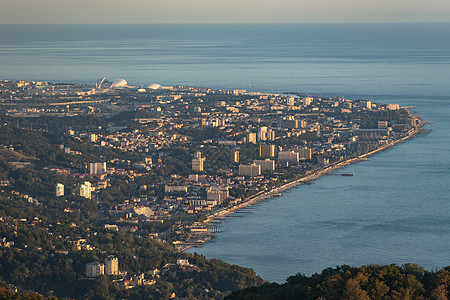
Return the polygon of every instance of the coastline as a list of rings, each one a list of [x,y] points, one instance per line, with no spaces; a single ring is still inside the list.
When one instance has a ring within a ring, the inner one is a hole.
[[[361,161],[365,161],[368,157],[397,145],[417,136],[421,132],[421,128],[416,130],[412,130],[404,137],[389,143],[369,152],[341,161],[325,166],[318,170],[312,173],[290,181],[283,184],[270,190],[263,190],[245,199],[240,203],[220,210],[210,215],[202,222],[205,226],[210,225],[216,221],[225,219],[228,216],[233,214],[239,210],[253,205],[263,200],[278,196],[282,196],[282,192],[286,191],[303,184],[306,184],[318,179],[323,176],[329,174],[333,171]],[[190,244],[182,244],[176,245],[182,253],[183,252],[191,248],[196,247],[196,248],[201,247],[213,238],[209,238],[200,243]],[[188,227],[193,229],[193,226]]]

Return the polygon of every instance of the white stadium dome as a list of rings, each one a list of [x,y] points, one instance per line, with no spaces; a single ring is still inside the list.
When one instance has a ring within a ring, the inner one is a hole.
[[[110,88],[125,87],[127,86],[127,81],[123,79],[119,78],[116,78],[111,85]]]
[[[146,89],[150,89],[155,90],[160,88],[161,86],[162,85],[155,83],[150,84],[143,87]]]

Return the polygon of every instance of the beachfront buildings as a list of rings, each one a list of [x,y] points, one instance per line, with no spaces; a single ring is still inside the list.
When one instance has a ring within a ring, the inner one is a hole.
[[[323,165],[328,165],[329,163],[329,158],[327,157],[319,157],[317,158],[318,164]]]
[[[0,81],[0,98],[8,104],[3,107],[4,112],[18,118],[51,115],[70,117],[81,115],[89,116],[115,114],[121,110],[127,112],[127,122],[111,120],[107,128],[66,127],[60,134],[61,144],[55,153],[56,157],[64,154],[64,167],[47,166],[46,170],[61,176],[69,176],[78,180],[92,180],[78,186],[77,195],[91,199],[91,192],[113,187],[116,182],[127,186],[126,201],[106,211],[110,224],[103,225],[110,230],[130,232],[141,222],[162,223],[175,215],[204,214],[214,213],[216,204],[232,205],[259,191],[271,189],[297,177],[307,175],[321,167],[367,152],[407,134],[409,130],[418,126],[418,119],[396,105],[386,105],[335,98],[306,97],[278,94],[256,93],[240,93],[236,96],[230,91],[185,87],[159,89],[154,94],[150,88],[145,92],[132,88],[115,89],[100,93],[79,95],[75,91],[81,87],[59,84],[42,86],[36,84],[36,89],[45,88],[45,94],[29,96],[23,82],[13,83]],[[5,144],[7,151],[16,151],[22,146]],[[63,195],[63,185],[58,189],[55,185],[55,196]],[[35,108],[31,105],[33,98],[41,100]],[[97,193],[96,198],[102,203],[103,193]],[[63,212],[72,213],[75,209],[67,207]],[[182,230],[185,220],[176,225]],[[104,176],[107,165],[108,176]],[[14,166],[19,162],[10,161]]]
[[[301,160],[311,160],[312,158],[312,150],[308,148],[300,148],[294,151],[297,152],[298,152],[300,161]]]
[[[207,191],[207,200],[210,200],[215,201],[219,204],[223,202],[225,199],[229,197],[229,189],[228,187],[220,186],[211,186]]]

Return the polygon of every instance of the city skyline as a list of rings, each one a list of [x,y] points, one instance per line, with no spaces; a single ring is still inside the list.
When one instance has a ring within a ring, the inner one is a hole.
[[[330,0],[323,0],[318,2],[285,0],[276,1],[258,0],[246,0],[242,1],[230,0],[225,1],[213,0],[193,0],[189,1],[171,0],[151,0],[114,1],[98,0],[93,1],[81,0],[76,1],[70,0],[61,1],[51,0],[36,1],[28,0],[5,0],[0,11],[0,24],[117,24],[156,23],[363,23],[367,22],[372,23],[450,22],[450,2],[443,0],[435,0],[426,2],[415,0],[411,1],[401,0],[394,2],[383,0],[379,1],[367,0],[362,1],[348,0],[337,2]]]

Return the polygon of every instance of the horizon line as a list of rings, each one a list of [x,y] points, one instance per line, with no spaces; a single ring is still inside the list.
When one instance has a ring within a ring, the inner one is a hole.
[[[351,22],[345,21],[347,22],[231,22],[233,23],[225,22],[198,22],[178,23],[174,22],[160,23],[131,23],[127,22],[121,23],[1,23],[0,21],[0,25],[301,25],[340,24],[344,25],[346,24],[350,25],[355,24],[450,24],[450,21],[422,21],[400,22],[394,22],[396,21],[388,22]]]

